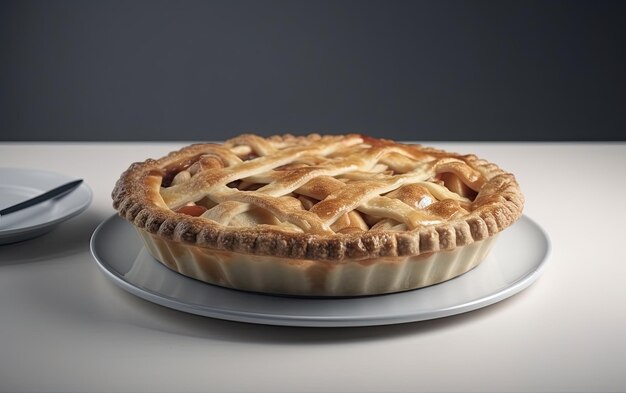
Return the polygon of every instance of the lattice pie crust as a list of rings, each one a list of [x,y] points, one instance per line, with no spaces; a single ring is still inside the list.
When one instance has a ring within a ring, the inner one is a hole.
[[[220,144],[194,144],[159,159],[133,164],[119,179],[112,194],[115,207],[121,216],[133,223],[155,258],[177,272],[213,284],[250,291],[308,296],[349,296],[388,293],[418,288],[451,279],[472,269],[484,259],[498,233],[513,223],[522,213],[523,197],[513,175],[473,155],[463,155],[359,135],[323,136],[314,134],[301,137],[288,135],[265,138],[254,135],[242,135]]]

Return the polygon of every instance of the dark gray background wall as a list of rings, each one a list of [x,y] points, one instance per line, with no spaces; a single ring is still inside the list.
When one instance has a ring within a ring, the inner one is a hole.
[[[325,133],[359,132],[399,139],[440,140],[626,140],[626,2],[572,1],[183,1],[142,0],[138,1],[0,1],[0,140],[219,140],[245,131],[263,134],[320,132]]]

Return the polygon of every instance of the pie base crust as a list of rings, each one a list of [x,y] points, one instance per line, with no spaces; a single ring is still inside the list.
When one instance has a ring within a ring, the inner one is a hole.
[[[279,258],[271,256],[251,256],[235,252],[219,251],[198,246],[190,246],[158,237],[143,230],[138,230],[148,251],[154,258],[170,269],[189,277],[211,284],[229,288],[247,291],[282,295],[328,297],[347,297],[393,293],[426,287],[452,279],[469,271],[481,263],[488,254],[498,236],[494,236],[453,250],[406,257],[384,257],[360,260],[344,260],[340,262],[323,262],[306,259]]]

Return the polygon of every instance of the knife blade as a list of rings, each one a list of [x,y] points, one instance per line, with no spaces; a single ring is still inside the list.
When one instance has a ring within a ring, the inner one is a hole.
[[[80,185],[84,181],[80,179],[62,185],[30,199],[0,210],[0,216],[6,215],[17,211],[22,210],[35,205],[51,199],[58,198],[68,194]]]

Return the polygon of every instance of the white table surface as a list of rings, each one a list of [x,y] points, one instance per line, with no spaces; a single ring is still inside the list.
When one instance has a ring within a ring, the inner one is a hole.
[[[139,299],[115,286],[97,267],[89,252],[89,239],[97,224],[114,213],[109,196],[115,181],[131,162],[158,156],[184,145],[180,143],[0,143],[0,166],[46,169],[84,178],[95,193],[91,208],[40,238],[0,247],[0,392],[47,391],[171,392],[176,391],[268,392],[331,391],[335,392],[472,391],[626,391],[626,175],[626,144],[594,143],[427,143],[450,150],[475,153],[516,174],[526,197],[525,214],[540,224],[550,236],[552,250],[544,273],[534,285],[512,298],[480,310],[443,319],[389,326],[357,328],[298,328],[266,326],[216,320],[171,310]]]

